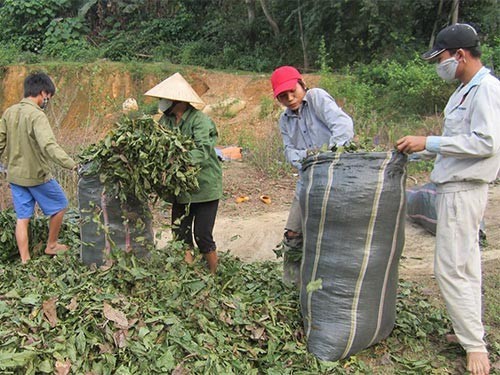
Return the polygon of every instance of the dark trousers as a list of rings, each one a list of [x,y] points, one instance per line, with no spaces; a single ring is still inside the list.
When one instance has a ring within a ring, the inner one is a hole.
[[[219,200],[207,202],[185,204],[173,203],[172,208],[172,229],[175,239],[183,242],[191,248],[194,248],[193,235],[193,231],[196,243],[201,253],[207,253],[216,250],[216,245],[213,239],[213,230],[218,207]],[[180,224],[175,222],[180,220]]]

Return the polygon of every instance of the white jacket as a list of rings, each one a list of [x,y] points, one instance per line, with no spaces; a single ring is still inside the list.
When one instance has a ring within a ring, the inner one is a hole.
[[[437,184],[464,181],[482,183],[488,183],[496,179],[500,168],[500,81],[483,66],[467,85],[460,85],[450,98],[445,109],[444,127],[442,136],[433,136],[427,137],[426,150],[437,154],[433,170],[431,174],[431,181]]]

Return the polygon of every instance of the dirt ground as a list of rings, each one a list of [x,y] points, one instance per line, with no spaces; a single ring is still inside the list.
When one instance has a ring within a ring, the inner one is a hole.
[[[224,184],[224,198],[221,202],[214,232],[219,252],[229,252],[243,261],[248,262],[268,260],[273,261],[277,260],[273,250],[281,241],[295,184],[296,177],[291,175],[278,181],[267,178],[245,162],[231,161],[223,164]],[[435,237],[420,226],[407,219],[405,230],[405,245],[399,268],[401,278],[417,281],[432,278]],[[500,183],[490,185],[487,210],[484,218],[488,245],[482,250],[484,268],[497,273],[500,269],[500,225],[499,221],[500,203]],[[271,197],[271,203],[267,204],[258,199],[262,194]],[[248,196],[249,200],[242,203],[236,203],[237,196]],[[160,245],[171,236],[165,233]],[[415,184],[414,178],[408,180],[408,186]],[[416,183],[421,184],[428,182],[419,179]]]

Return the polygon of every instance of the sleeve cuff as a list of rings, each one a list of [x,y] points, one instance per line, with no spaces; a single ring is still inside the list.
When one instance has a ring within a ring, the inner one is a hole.
[[[307,150],[300,150],[297,152],[298,160],[299,162],[307,157]]]
[[[441,137],[435,136],[428,136],[426,139],[426,150],[431,152],[438,153],[440,150]]]

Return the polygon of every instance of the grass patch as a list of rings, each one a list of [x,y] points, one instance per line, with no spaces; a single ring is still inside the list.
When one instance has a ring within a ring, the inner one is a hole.
[[[249,138],[242,140],[245,147],[248,151],[247,160],[260,171],[272,178],[279,178],[294,172],[294,168],[286,161],[284,154],[284,149],[279,130],[277,127],[272,127],[268,135],[261,139],[257,140],[253,140]]]

